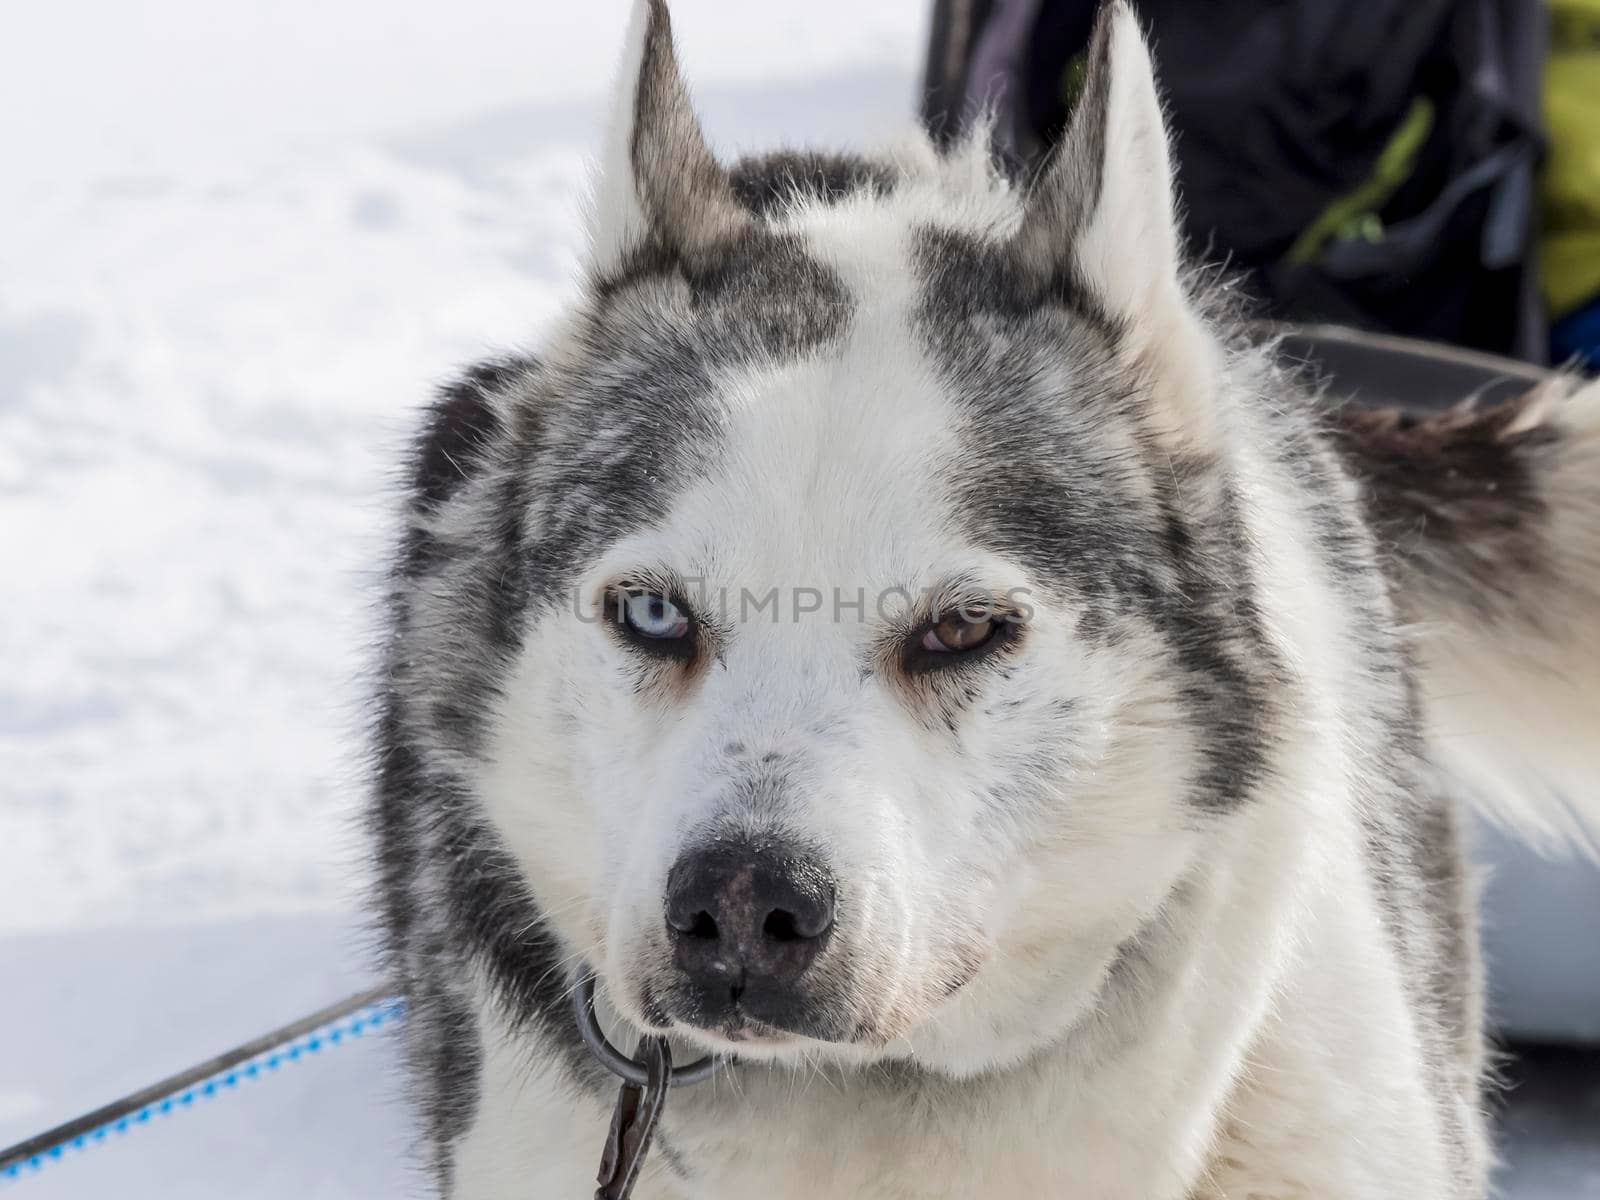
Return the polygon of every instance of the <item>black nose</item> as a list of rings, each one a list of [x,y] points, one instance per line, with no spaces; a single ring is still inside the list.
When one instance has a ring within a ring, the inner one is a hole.
[[[833,927],[835,891],[830,873],[816,858],[779,843],[721,843],[683,855],[668,874],[666,917],[677,965],[696,985],[736,1002],[747,989],[764,990],[793,983],[817,957]]]

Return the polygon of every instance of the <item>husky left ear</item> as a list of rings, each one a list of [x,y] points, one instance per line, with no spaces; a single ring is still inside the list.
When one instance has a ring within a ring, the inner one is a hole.
[[[1085,291],[1126,329],[1126,345],[1148,373],[1160,404],[1155,421],[1183,441],[1205,440],[1212,425],[1209,378],[1217,352],[1187,301],[1180,275],[1182,265],[1169,149],[1151,58],[1135,16],[1125,0],[1108,0],[1102,7],[1090,45],[1083,89],[1067,130],[1029,198],[1015,244],[1020,269],[1047,285],[1063,281]]]
[[[698,255],[738,235],[751,221],[735,197],[727,173],[712,155],[693,111],[677,63],[665,0],[635,0],[616,87],[611,123],[592,192],[589,212],[590,272],[601,279],[614,273],[632,252],[650,244],[692,265]]]

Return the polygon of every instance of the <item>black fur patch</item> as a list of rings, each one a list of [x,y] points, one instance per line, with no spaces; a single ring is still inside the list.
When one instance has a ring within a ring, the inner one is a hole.
[[[951,324],[986,315],[1016,319],[1030,316],[1046,305],[1064,309],[1114,341],[1123,334],[1121,323],[1108,312],[1098,297],[1077,276],[1067,254],[1043,272],[1036,265],[1020,261],[1014,245],[993,242],[951,229],[927,228],[917,235],[913,260],[926,281],[924,297],[925,312],[932,319]]]
[[[476,1108],[483,1053],[470,1008],[445,982],[459,977],[449,966],[460,961],[440,916],[423,902],[415,889],[427,855],[427,844],[417,825],[427,810],[429,791],[424,769],[402,725],[396,696],[386,695],[376,734],[379,768],[372,818],[376,864],[376,894],[385,937],[386,969],[407,1002],[405,1045],[416,1107],[426,1133],[432,1167],[442,1193],[447,1191],[453,1172],[452,1141],[467,1128]]]
[[[414,1077],[428,1081],[428,1091],[420,1098],[424,1126],[435,1153],[434,1167],[442,1193],[448,1194],[455,1164],[448,1148],[468,1131],[475,1116],[481,1085],[483,1050],[477,1031],[477,1017],[467,997],[440,971],[415,972],[407,989],[408,1013],[408,1057]],[[453,961],[455,953],[441,938],[423,951],[436,962]]]
[[[408,1002],[407,1059],[441,1191],[449,1191],[453,1143],[469,1129],[478,1107],[483,1053],[472,1002],[463,988],[472,959],[486,970],[513,1025],[535,1023],[542,1044],[558,1053],[572,1079],[599,1095],[608,1082],[583,1047],[569,1013],[565,953],[548,932],[517,871],[492,834],[471,812],[462,787],[427,769],[412,747],[417,735],[404,727],[398,697],[390,697],[378,731],[380,766],[373,821],[378,872],[377,891],[390,973]]]
[[[528,358],[509,358],[478,364],[468,369],[462,377],[442,388],[425,421],[424,430],[413,452],[411,490],[416,504],[429,509],[449,499],[459,485],[481,468],[487,450],[505,432],[488,396],[507,387],[519,374],[538,365]]]
[[[1508,588],[1525,589],[1550,570],[1542,533],[1547,508],[1538,491],[1535,468],[1540,455],[1559,435],[1547,424],[1512,433],[1536,399],[1533,395],[1484,409],[1465,407],[1434,414],[1413,415],[1396,410],[1345,410],[1336,415],[1332,430],[1347,467],[1364,485],[1368,519],[1396,570],[1422,587],[1447,593],[1452,603],[1477,609],[1490,619],[1507,610]]]
[[[1102,4],[1088,50],[1085,80],[1066,134],[1054,143],[1027,198],[1022,226],[1014,243],[1018,254],[1017,270],[1046,281],[1071,270],[1077,242],[1099,206],[1102,196],[1111,101],[1111,54],[1114,23],[1120,4]]]
[[[1485,1097],[1482,984],[1471,890],[1467,880],[1457,801],[1434,787],[1421,771],[1420,703],[1409,677],[1398,690],[1396,709],[1388,724],[1393,736],[1381,766],[1389,803],[1367,805],[1361,813],[1365,831],[1365,859],[1393,954],[1410,1003],[1432,1019],[1417,1022],[1419,1049],[1438,1103],[1441,1132],[1454,1148],[1462,1195],[1476,1191],[1474,1177],[1464,1170],[1474,1132],[1462,1125],[1462,1112],[1481,1111]],[[1447,1102],[1458,1096],[1464,1104]]]
[[[1071,210],[1062,214],[1064,224],[1058,231],[1063,247],[1071,247],[1099,204],[1103,188],[1104,166],[1108,148],[1106,139],[1110,115],[1112,76],[1112,35],[1118,8],[1114,3],[1101,4],[1087,52],[1084,82],[1074,107],[1067,136],[1054,143],[1053,156],[1046,169],[1047,173],[1069,171],[1075,176],[1079,186],[1061,189],[1071,202]]]
[[[747,210],[759,216],[768,216],[796,198],[836,203],[862,191],[881,196],[892,190],[897,180],[896,172],[888,165],[856,155],[785,151],[743,159],[730,170],[730,180],[736,197]]]
[[[1266,778],[1271,742],[1266,719],[1283,669],[1262,625],[1244,524],[1230,483],[1222,481],[1204,531],[1185,519],[1171,474],[1164,479],[1159,471],[1153,477],[1161,497],[1165,546],[1176,573],[1176,587],[1171,594],[1152,598],[1143,615],[1162,631],[1183,672],[1182,700],[1207,732],[1200,750],[1204,765],[1190,800],[1205,810],[1226,811],[1249,797]]]
[[[512,1024],[534,1023],[544,1045],[559,1050],[571,1076],[593,1089],[601,1091],[609,1078],[583,1047],[577,1035],[570,1005],[571,979],[567,952],[546,926],[518,867],[483,821],[461,814],[450,820],[439,842],[439,852],[447,859],[450,915],[454,929],[465,933],[479,963],[486,965]]]
[[[696,301],[763,326],[759,336],[774,353],[794,353],[838,333],[837,315],[851,307],[848,294],[834,275],[808,254],[798,239],[765,227],[759,219],[776,214],[791,199],[811,199],[834,203],[859,192],[888,193],[897,180],[890,166],[848,154],[785,152],[742,159],[725,176],[735,199],[757,221],[686,257],[675,250],[669,239],[654,235],[643,239],[611,274],[590,283],[595,296],[603,305],[625,292],[656,280],[682,278]]]
[[[833,273],[810,256],[798,238],[756,227],[686,261],[657,240],[645,241],[626,256],[615,272],[591,283],[602,319],[647,285],[683,285],[689,305],[708,326],[702,331],[716,360],[762,348],[774,354],[795,354],[839,334],[852,308],[849,293]]]

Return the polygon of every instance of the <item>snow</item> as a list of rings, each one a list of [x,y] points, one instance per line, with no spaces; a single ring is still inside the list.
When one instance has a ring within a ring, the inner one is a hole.
[[[362,884],[360,727],[397,454],[430,387],[476,356],[535,340],[571,291],[579,241],[578,203],[626,6],[464,0],[445,9],[415,0],[260,5],[72,0],[18,9],[1,44],[0,142],[9,148],[0,187],[0,561],[8,565],[0,627],[0,929],[13,934],[352,911]],[[911,113],[925,17],[922,0],[768,6],[681,0],[673,6],[682,53],[714,139],[725,152],[779,140],[881,141]]]

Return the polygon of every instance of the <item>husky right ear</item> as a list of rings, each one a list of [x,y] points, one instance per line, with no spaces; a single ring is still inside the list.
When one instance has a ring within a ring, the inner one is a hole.
[[[735,197],[727,173],[713,157],[694,114],[677,65],[668,12],[664,0],[635,0],[619,72],[606,143],[592,188],[589,210],[590,274],[602,279],[615,273],[633,252],[650,245],[691,264],[708,250],[735,237],[750,224],[750,217]]]
[[[1189,304],[1181,280],[1182,261],[1169,148],[1151,58],[1137,20],[1126,0],[1108,0],[1102,6],[1089,49],[1083,88],[1067,130],[1029,197],[1014,245],[1019,269],[1043,289],[1063,285],[1083,292],[1125,329],[1124,344],[1152,383],[1158,401],[1155,424],[1184,442],[1205,441],[1213,429],[1210,380],[1216,351]]]

